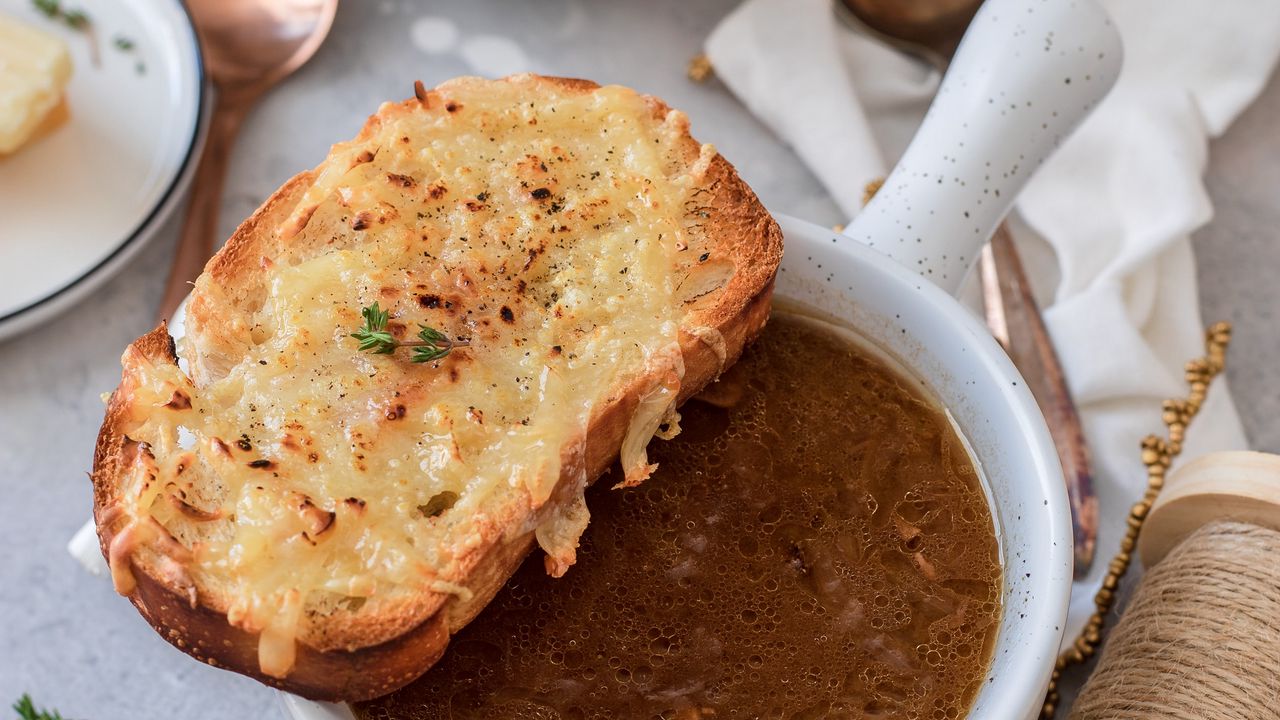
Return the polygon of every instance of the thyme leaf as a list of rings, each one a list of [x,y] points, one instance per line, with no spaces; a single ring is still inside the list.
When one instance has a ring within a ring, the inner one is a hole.
[[[77,30],[85,30],[91,23],[89,16],[83,10],[76,8],[69,8],[65,6],[58,0],[32,0],[33,6],[51,20],[61,21],[70,28]]]
[[[37,709],[32,699],[29,694],[24,693],[19,700],[12,705],[12,709],[17,713],[20,720],[65,720],[61,714],[55,710],[43,709]]]
[[[420,323],[417,341],[400,341],[386,329],[389,319],[389,311],[382,310],[376,301],[373,305],[362,308],[361,313],[365,323],[363,327],[350,335],[358,341],[358,351],[376,354],[392,354],[401,347],[411,348],[411,361],[417,363],[431,362],[445,357],[456,347],[469,346],[469,341],[451,339],[436,329]]]

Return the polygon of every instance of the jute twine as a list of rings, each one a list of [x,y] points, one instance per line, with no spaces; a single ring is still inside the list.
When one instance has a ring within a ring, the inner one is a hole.
[[[1074,666],[1081,666],[1094,656],[1101,643],[1105,626],[1116,601],[1120,582],[1129,569],[1145,519],[1164,485],[1165,477],[1173,461],[1181,452],[1187,428],[1205,402],[1210,382],[1224,370],[1231,329],[1229,323],[1216,323],[1205,332],[1205,356],[1189,361],[1185,367],[1185,376],[1188,386],[1188,397],[1164,401],[1161,418],[1168,431],[1166,438],[1150,435],[1141,443],[1141,458],[1148,475],[1147,488],[1142,498],[1131,507],[1119,549],[1109,565],[1101,586],[1095,595],[1095,612],[1088,618],[1085,627],[1069,648],[1059,656],[1051,677],[1041,715],[1041,720],[1054,720],[1060,696],[1059,685],[1064,673]],[[1122,713],[1110,715],[1092,715],[1099,718],[1134,718],[1143,716]],[[1197,718],[1212,718],[1213,715],[1192,714]],[[1072,712],[1071,718],[1085,717]],[[1280,697],[1275,706],[1280,713]]]
[[[1147,573],[1114,630],[1108,636],[1106,649],[1069,713],[1072,720],[1108,720],[1154,718],[1181,720],[1280,718],[1280,533],[1250,524],[1217,521],[1197,530]]]

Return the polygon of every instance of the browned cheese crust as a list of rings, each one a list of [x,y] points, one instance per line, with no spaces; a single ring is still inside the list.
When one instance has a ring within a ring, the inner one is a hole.
[[[532,531],[505,540],[500,532],[466,557],[468,600],[454,594],[435,594],[403,605],[387,616],[333,614],[324,630],[300,637],[294,669],[284,678],[269,677],[258,669],[258,635],[233,626],[227,619],[227,600],[171,571],[153,553],[133,552],[127,560],[137,585],[127,595],[150,624],[170,643],[201,661],[251,676],[269,685],[310,698],[329,701],[369,699],[394,690],[417,678],[441,657],[451,636],[477,615],[526,557],[534,541]],[[715,155],[696,194],[703,232],[709,238],[719,277],[702,296],[688,299],[693,309],[678,338],[685,368],[680,390],[680,402],[698,392],[737,359],[767,321],[774,278],[783,250],[779,227],[726,159]],[[140,450],[125,434],[132,422],[128,400],[132,371],[145,365],[176,365],[177,359],[164,322],[125,350],[123,382],[110,399],[96,446],[93,471],[94,509],[102,550],[108,556],[123,523],[109,510],[117,503],[130,454]],[[277,231],[315,179],[317,171],[307,171],[289,180],[237,229],[221,251],[208,262],[200,287],[217,287],[226,295],[261,283],[266,259],[279,255],[285,242]],[[593,481],[615,461],[640,397],[650,384],[643,377],[593,410],[585,440],[587,475]],[[447,84],[418,98],[385,107],[368,121],[360,137],[370,136],[385,112],[412,112],[439,102]],[[551,499],[536,512],[545,514],[571,499],[574,489],[568,469],[571,459],[565,451],[564,468]],[[216,307],[197,291],[189,310],[189,320],[213,326]],[[558,78],[536,78],[537,84],[589,94],[600,87],[590,81]],[[690,330],[711,327],[723,335],[723,348],[716,348]],[[645,97],[656,122],[670,109],[658,99]],[[683,142],[691,164],[699,155],[700,145],[686,134]]]

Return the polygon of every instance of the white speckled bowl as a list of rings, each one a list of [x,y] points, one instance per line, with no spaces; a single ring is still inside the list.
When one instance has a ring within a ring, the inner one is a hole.
[[[1072,577],[1072,547],[1070,514],[1057,455],[1037,405],[1012,363],[977,318],[950,297],[1029,176],[1111,87],[1119,71],[1121,52],[1118,36],[1095,0],[988,0],[971,27],[916,138],[878,194],[842,235],[799,219],[777,216],[785,235],[785,253],[776,292],[837,317],[906,365],[944,403],[970,445],[987,484],[1005,566],[1004,608],[991,666],[970,716],[984,720],[1030,720],[1038,715],[1060,642]],[[351,720],[346,706],[321,704],[282,694],[285,710],[296,720]]]
[[[1069,511],[1056,452],[1035,402],[1013,365],[979,320],[946,293],[882,253],[825,228],[787,216],[775,215],[785,234],[786,252],[777,283],[777,294],[837,317],[911,370],[947,408],[976,455],[992,503],[1005,571],[1002,618],[991,669],[970,717],[984,720],[1030,720],[1037,715],[1062,634],[1072,574],[1072,541]],[[347,706],[315,702],[281,693],[281,703],[293,720],[354,720]]]

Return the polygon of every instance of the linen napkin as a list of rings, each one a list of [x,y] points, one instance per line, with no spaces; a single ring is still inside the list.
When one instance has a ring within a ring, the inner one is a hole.
[[[1138,449],[1142,436],[1162,432],[1161,401],[1186,395],[1182,364],[1204,352],[1190,233],[1211,219],[1212,209],[1202,181],[1209,138],[1219,135],[1262,89],[1280,53],[1280,4],[1267,0],[1240,0],[1230,3],[1171,3],[1160,0],[1104,0],[1125,43],[1125,66],[1113,91],[1033,178],[1017,204],[1011,224],[1081,415],[1092,454],[1100,509],[1098,555],[1087,577],[1075,583],[1064,644],[1069,646],[1093,610],[1093,598],[1122,535],[1129,508],[1146,487]],[[716,74],[744,104],[797,152],[848,215],[857,214],[866,182],[883,177],[909,141],[940,81],[939,72],[861,34],[837,16],[832,0],[748,0],[723,20],[705,44]],[[1245,448],[1246,438],[1224,380],[1218,380],[1186,436],[1183,460],[1214,450]],[[976,282],[961,297],[977,309]]]

